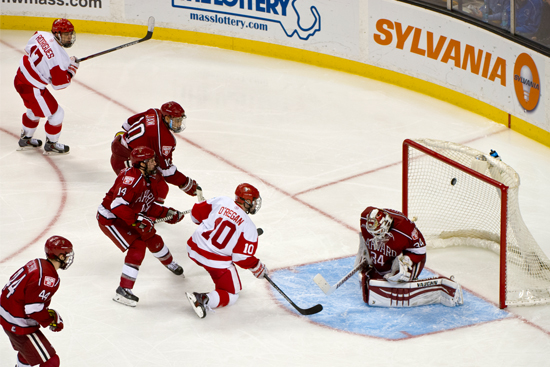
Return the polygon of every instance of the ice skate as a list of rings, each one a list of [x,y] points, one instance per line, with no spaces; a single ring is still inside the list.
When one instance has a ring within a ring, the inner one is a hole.
[[[174,261],[173,261],[168,265],[166,266],[171,272],[178,276],[180,276],[180,275],[185,278],[185,275],[183,275],[184,271],[182,267]]]
[[[28,150],[38,148],[42,146],[42,141],[38,139],[34,139],[34,138],[21,135],[21,137],[19,141],[19,146],[18,150]]]
[[[197,292],[190,293],[186,292],[186,295],[189,301],[195,312],[199,318],[204,318],[206,315],[207,306],[206,306],[208,302],[208,297],[206,294],[202,293],[195,293]]]
[[[68,154],[70,149],[68,145],[66,145],[56,142],[51,142],[47,137],[44,147],[44,153],[45,155],[54,154]]]
[[[137,303],[139,300],[139,298],[133,294],[132,290],[127,288],[123,288],[119,286],[116,291],[115,297],[112,299],[115,301],[122,304],[132,307],[136,307]]]

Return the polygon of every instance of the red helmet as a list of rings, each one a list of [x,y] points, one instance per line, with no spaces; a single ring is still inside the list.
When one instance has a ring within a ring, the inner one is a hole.
[[[185,112],[181,105],[173,101],[171,101],[166,103],[161,106],[161,111],[163,115],[163,119],[169,129],[170,129],[176,133],[182,132],[185,128],[183,121],[186,117]],[[169,122],[165,121],[164,117],[169,117]]]
[[[140,146],[133,149],[130,155],[130,160],[133,167],[140,168],[140,163],[148,160],[155,157],[155,153],[154,150],[148,147],[142,146]]]
[[[72,46],[76,40],[76,35],[74,31],[74,26],[68,19],[62,18],[61,19],[57,19],[53,22],[51,31],[58,42],[62,47],[68,48]],[[70,33],[70,39],[66,39],[60,35],[64,33]]]
[[[69,268],[73,261],[74,257],[73,246],[71,242],[67,239],[63,237],[59,236],[52,236],[46,241],[45,246],[45,252],[48,259],[55,260],[61,263],[60,268],[65,270]],[[60,260],[59,256],[64,254],[64,260]]]
[[[393,222],[393,218],[384,210],[375,208],[369,213],[366,219],[365,227],[369,233],[375,237],[385,237],[389,230]]]
[[[255,214],[260,210],[262,202],[258,189],[251,185],[247,183],[243,183],[238,185],[235,191],[235,202],[244,208],[247,213],[251,214]]]

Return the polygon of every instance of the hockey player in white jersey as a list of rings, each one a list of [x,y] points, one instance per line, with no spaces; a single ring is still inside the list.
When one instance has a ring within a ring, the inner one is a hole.
[[[186,293],[188,299],[197,315],[201,318],[205,318],[207,310],[229,306],[235,303],[242,288],[240,279],[235,265],[251,271],[256,278],[263,278],[267,271],[265,266],[255,255],[258,243],[258,231],[248,214],[256,214],[261,206],[261,198],[258,190],[253,186],[247,183],[242,183],[236,188],[234,200],[224,196],[212,198],[194,205],[191,212],[191,218],[198,227],[187,242],[188,256],[196,263],[209,273],[215,285],[215,290],[208,293]]]
[[[75,57],[69,57],[64,49],[72,46],[76,39],[73,25],[69,20],[62,18],[54,21],[51,32],[36,31],[28,42],[25,48],[26,55],[22,57],[14,82],[15,88],[20,95],[27,110],[22,117],[22,129],[19,144],[19,150],[38,148],[42,146],[42,141],[33,137],[41,118],[48,118],[45,125],[46,141],[44,148],[44,154],[69,154],[69,146],[58,142],[61,133],[64,116],[64,111],[46,87],[50,84],[55,91],[69,86],[79,66]]]

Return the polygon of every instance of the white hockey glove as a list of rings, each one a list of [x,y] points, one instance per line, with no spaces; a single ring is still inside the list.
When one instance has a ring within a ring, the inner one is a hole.
[[[70,59],[70,64],[67,71],[68,71],[72,78],[73,77],[74,77],[79,67],[79,62],[76,61],[76,57],[72,56]]]
[[[392,269],[390,273],[383,276],[387,281],[395,283],[401,283],[411,281],[412,269],[413,264],[412,261],[408,256],[402,254],[395,258],[392,264]]]
[[[258,261],[258,263],[255,267],[250,269],[250,270],[256,278],[260,279],[264,277],[264,275],[268,274],[268,271],[265,265],[260,261]]]

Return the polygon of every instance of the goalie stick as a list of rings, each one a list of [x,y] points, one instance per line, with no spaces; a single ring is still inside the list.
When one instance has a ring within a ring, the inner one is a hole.
[[[300,308],[272,281],[268,275],[264,275],[264,278],[283,296],[300,314],[305,315],[310,315],[318,313],[323,310],[323,306],[320,304],[318,304],[310,308],[304,309]]]
[[[148,30],[146,36],[138,40],[127,43],[98,53],[87,56],[82,58],[76,59],[76,62],[81,62],[93,58],[109,53],[115,51],[140,43],[148,40],[152,38],[154,29],[155,21],[154,17],[150,16],[148,20]]]
[[[344,283],[348,280],[358,271],[362,268],[366,261],[366,260],[357,265],[347,274],[339,281],[335,285],[331,286],[329,284],[321,274],[316,275],[313,280],[326,295],[330,295]]]

